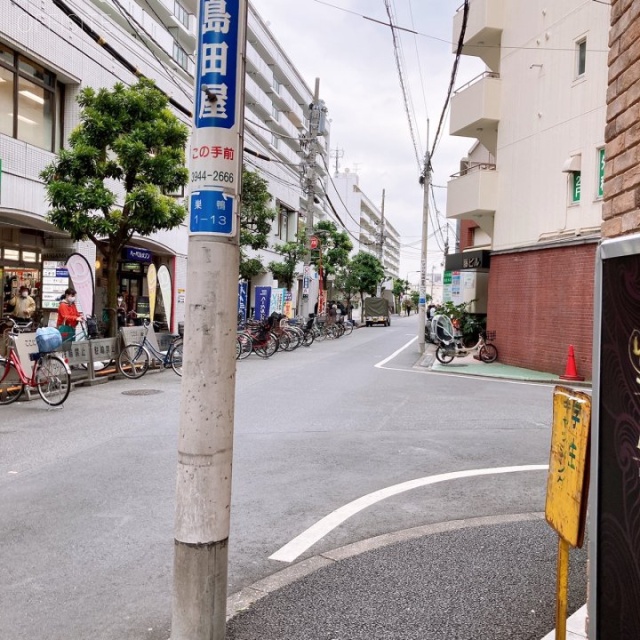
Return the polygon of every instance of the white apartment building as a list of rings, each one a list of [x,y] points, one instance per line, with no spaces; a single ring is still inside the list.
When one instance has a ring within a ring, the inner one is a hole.
[[[450,134],[476,139],[459,171],[448,183],[447,217],[461,222],[461,256],[447,256],[446,270],[455,262],[460,283],[471,282],[473,273],[488,284],[488,295],[479,287],[476,297],[485,298],[488,328],[496,332],[502,362],[562,374],[569,344],[574,346],[579,370],[590,371],[593,297],[594,252],[599,239],[602,209],[609,11],[606,5],[588,0],[557,0],[551,3],[534,0],[471,0],[462,54],[480,57],[487,66],[485,73],[456,91],[451,103]],[[464,13],[459,9],[453,20],[453,42],[458,43]]]
[[[61,266],[73,252],[84,254],[95,275],[95,312],[100,314],[106,299],[106,274],[93,243],[75,243],[46,221],[47,205],[39,173],[50,163],[80,119],[76,96],[83,87],[112,87],[117,81],[132,86],[140,74],[152,79],[168,95],[175,114],[189,126],[192,118],[194,55],[196,40],[196,0],[8,0],[0,0],[0,156],[2,175],[0,197],[0,273],[5,290],[3,300],[19,286],[27,283],[42,310],[57,308],[51,293],[44,292],[43,267]],[[248,168],[259,168],[267,180],[278,214],[270,244],[295,237],[304,198],[299,178],[300,136],[308,132],[307,114],[312,93],[259,16],[250,7],[247,48],[245,161]],[[171,278],[170,317],[163,318],[173,329],[184,318],[186,287],[187,224],[170,231],[133,239],[119,266],[120,286],[134,311],[148,294],[147,273],[150,264],[168,269]],[[315,219],[324,217],[322,189],[318,189],[318,204],[314,206]],[[316,170],[319,186],[327,175],[319,154]],[[328,148],[326,137],[317,138],[320,151]],[[265,251],[265,265],[278,255]],[[264,275],[264,283],[272,284],[270,275]]]
[[[354,247],[354,252],[363,251],[370,253],[381,259],[385,270],[385,275],[390,279],[399,277],[400,249],[400,235],[391,222],[387,214],[382,215],[382,192],[380,196],[380,205],[376,205],[362,190],[359,185],[359,175],[345,168],[345,172],[336,173],[331,179],[330,199],[343,221]]]

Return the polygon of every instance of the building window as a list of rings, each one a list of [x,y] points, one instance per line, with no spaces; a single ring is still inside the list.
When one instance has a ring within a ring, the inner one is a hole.
[[[273,88],[275,93],[279,95],[280,94],[280,90],[281,84],[274,76],[273,81]]]
[[[280,148],[279,147],[279,139],[276,135],[272,133],[271,136],[271,146],[276,149]]]
[[[275,122],[279,122],[280,120],[280,112],[277,107],[274,104],[272,107],[272,117]]]
[[[571,203],[576,204],[580,202],[581,190],[581,172],[571,172]]]
[[[62,139],[62,106],[63,85],[57,82],[55,75],[40,65],[18,54],[4,45],[0,45],[0,133],[13,137],[48,151],[54,151],[60,148]]]
[[[586,38],[576,43],[576,78],[580,78],[585,74],[586,68],[586,62],[587,42]]]
[[[174,2],[174,13],[178,20],[188,29],[189,27],[189,15],[185,8],[176,0]]]
[[[289,229],[290,219],[294,220],[292,216],[293,216],[294,212],[281,205],[279,208],[278,223],[278,238],[285,242],[289,240]]]
[[[604,196],[604,184],[605,162],[605,148],[603,147],[597,150],[598,175],[597,186],[597,198],[601,200]]]
[[[186,70],[188,69],[188,55],[184,49],[175,41],[173,43],[173,59],[178,63],[180,67]]]

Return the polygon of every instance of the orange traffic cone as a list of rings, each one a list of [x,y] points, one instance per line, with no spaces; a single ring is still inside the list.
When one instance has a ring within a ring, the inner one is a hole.
[[[584,377],[578,375],[577,371],[573,346],[569,345],[567,361],[564,375],[559,376],[560,379],[574,381],[583,381],[586,379]]]

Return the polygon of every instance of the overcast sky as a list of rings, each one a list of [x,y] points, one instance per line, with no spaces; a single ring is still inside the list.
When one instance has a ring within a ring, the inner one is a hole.
[[[454,60],[451,43],[453,16],[463,0],[390,0],[395,24],[416,31],[418,35],[397,30],[400,44],[403,75],[410,102],[411,121],[416,140],[420,166],[414,149],[394,55],[391,28],[365,18],[388,22],[385,0],[250,0],[312,90],[316,77],[320,78],[320,96],[326,103],[331,124],[330,148],[344,150],[344,155],[339,161],[341,170],[347,168],[358,173],[361,188],[374,203],[381,204],[382,189],[386,189],[385,214],[402,236],[400,276],[416,284],[419,278],[422,213],[422,191],[418,182],[426,144],[426,122],[429,117],[432,143],[443,106]],[[432,160],[434,185],[445,186],[450,175],[458,171],[459,161],[473,144],[473,139],[449,136],[447,118]],[[460,86],[484,70],[479,60],[463,56],[455,85]],[[430,239],[428,249],[428,272],[435,265],[438,273],[442,259],[440,232]],[[435,188],[442,235],[446,234],[446,189]],[[452,252],[455,244],[454,231],[450,228],[449,239]],[[433,234],[434,226],[430,220],[429,231]],[[331,158],[332,171],[336,161]]]

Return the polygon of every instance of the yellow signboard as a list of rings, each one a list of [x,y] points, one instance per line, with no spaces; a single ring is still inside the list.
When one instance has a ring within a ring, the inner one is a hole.
[[[547,522],[556,530],[560,537],[574,547],[581,547],[583,542],[586,517],[588,487],[589,439],[591,412],[591,399],[589,395],[560,386],[555,386],[553,398],[553,414],[552,437],[547,486],[545,513]]]

